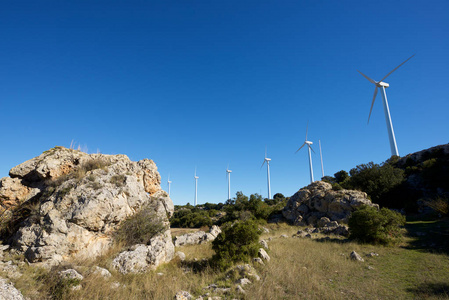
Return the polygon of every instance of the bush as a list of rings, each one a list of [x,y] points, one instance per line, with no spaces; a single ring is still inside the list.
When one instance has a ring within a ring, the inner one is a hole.
[[[222,269],[229,267],[232,263],[240,261],[243,262],[248,262],[251,258],[256,256],[260,247],[258,243],[260,234],[261,234],[256,223],[252,220],[248,220],[243,222],[237,222],[233,224],[227,224],[223,226],[222,231],[212,243],[212,249],[216,252],[212,259],[213,263],[218,267]]]
[[[151,238],[152,238],[159,233],[163,232],[166,228],[161,218],[159,217],[151,206],[147,206],[124,221],[114,235],[115,242],[123,243],[127,246],[138,244],[148,244]]]
[[[403,230],[401,227],[405,225],[405,217],[399,213],[385,208],[378,210],[376,207],[364,206],[357,211],[353,212],[349,220],[349,226],[350,238],[366,243],[381,244],[387,245],[399,241],[402,236]]]

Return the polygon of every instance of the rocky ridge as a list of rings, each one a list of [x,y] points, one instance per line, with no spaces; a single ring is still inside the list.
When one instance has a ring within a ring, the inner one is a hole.
[[[125,155],[88,154],[80,151],[61,147],[56,147],[11,169],[9,173],[10,177],[0,179],[0,209],[2,237],[3,242],[9,244],[14,251],[25,254],[26,259],[32,263],[40,263],[51,266],[71,258],[95,257],[101,254],[111,246],[113,233],[123,221],[144,207],[151,207],[166,226],[166,231],[158,235],[167,246],[162,261],[168,261],[173,257],[173,253],[168,218],[173,212],[173,203],[166,193],[160,188],[160,177],[155,163],[147,158],[134,163]]]

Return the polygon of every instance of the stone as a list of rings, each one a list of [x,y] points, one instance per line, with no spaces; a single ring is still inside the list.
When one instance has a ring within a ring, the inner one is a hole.
[[[182,261],[184,261],[186,258],[186,256],[184,252],[178,251],[175,253],[175,257],[177,257]]]
[[[260,258],[253,258],[253,261],[261,265],[265,265],[262,259]]]
[[[267,253],[263,248],[260,248],[258,252],[259,257],[263,260],[267,261],[268,262],[270,261],[270,257]]]
[[[0,213],[5,212],[2,218],[7,215],[9,210],[26,201],[32,201],[32,214],[22,222],[17,230],[5,239],[19,254],[23,254],[30,263],[51,267],[57,265],[66,260],[91,258],[104,254],[112,245],[112,235],[118,229],[122,222],[145,207],[150,207],[155,213],[154,219],[169,228],[168,216],[173,215],[174,207],[169,195],[160,188],[160,177],[155,163],[147,158],[134,163],[125,155],[88,154],[80,151],[61,147],[55,147],[30,160],[10,169],[10,176],[0,179]],[[167,247],[174,248],[168,243],[164,243]]]
[[[60,271],[58,274],[61,279],[76,279],[81,281],[85,278],[75,270],[73,269],[66,269],[68,270]]]
[[[266,241],[267,240],[262,240],[258,242],[260,243],[259,244],[264,248],[267,250],[269,249],[268,244]]]
[[[236,284],[238,284],[242,286],[244,286],[248,284],[249,284],[253,283],[247,278],[239,278],[241,279],[237,280]]]
[[[148,245],[141,244],[135,245],[128,251],[121,252],[118,256],[115,257],[112,263],[112,267],[116,269],[122,274],[135,273],[141,273],[156,269],[161,264],[170,261],[174,255],[174,249],[169,229],[163,234],[159,234],[151,239]]]
[[[174,245],[177,247],[185,245],[193,245],[200,244],[213,241],[221,232],[221,230],[218,226],[214,225],[213,225],[210,230],[208,234],[203,231],[198,231],[193,233],[189,233],[175,237]]]
[[[13,263],[13,261],[9,260],[11,261],[4,262],[0,261],[0,271],[6,274],[7,277],[12,279],[16,279],[21,277],[22,275],[19,271],[19,270],[18,266]]]
[[[370,253],[366,255],[369,257],[376,257],[380,255],[374,252],[370,252]]]
[[[102,276],[104,278],[110,278],[112,275],[107,269],[96,266],[94,269],[94,270],[93,274]]]
[[[23,300],[25,299],[20,291],[15,288],[13,284],[7,281],[6,279],[0,278],[0,299],[5,300]]]
[[[353,260],[364,262],[364,260],[357,252],[353,251],[350,254],[350,258]]]
[[[300,190],[291,197],[282,211],[285,218],[295,224],[303,226],[307,221],[307,225],[323,227],[335,227],[340,223],[346,223],[352,211],[363,205],[373,206],[378,208],[378,204],[373,204],[368,198],[367,194],[363,192],[352,190],[345,190],[333,191],[331,184],[321,181],[316,181],[305,187]],[[335,221],[338,223],[331,223]]]
[[[282,238],[287,238],[289,237],[285,234],[283,234],[279,237]]]
[[[246,294],[246,292],[242,287],[241,285],[236,285],[236,289],[237,293],[244,294]]]
[[[188,300],[192,299],[192,295],[189,292],[185,291],[180,291],[178,292],[177,292],[174,298],[176,300]]]

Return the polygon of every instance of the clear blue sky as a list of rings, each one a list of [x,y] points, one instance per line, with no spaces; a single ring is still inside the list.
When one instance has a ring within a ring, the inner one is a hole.
[[[132,160],[153,159],[159,168],[164,190],[169,172],[172,180],[172,198],[175,204],[194,203],[194,166],[198,175],[198,202],[223,202],[227,199],[226,165],[232,169],[231,192],[259,193],[267,197],[266,168],[261,169],[266,145],[271,162],[272,195],[279,192],[289,196],[309,183],[307,149],[294,153],[304,140],[306,125],[309,119],[309,137],[316,152],[313,158],[315,178],[321,177],[318,143],[321,139],[326,176],[371,161],[381,163],[390,157],[390,150],[380,94],[375,103],[369,126],[367,122],[374,86],[358,73],[357,69],[378,80],[413,53],[417,55],[389,77],[387,93],[400,156],[448,142],[449,117],[449,1],[126,1],[2,1],[0,5],[0,177],[6,176],[11,168],[57,145],[69,147],[72,140],[93,152],[128,155]]]

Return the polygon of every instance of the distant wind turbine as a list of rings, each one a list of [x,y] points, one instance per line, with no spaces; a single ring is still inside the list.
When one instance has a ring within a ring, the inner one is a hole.
[[[170,175],[168,175],[168,182],[167,180],[168,188],[168,196],[170,196],[170,186],[172,182],[171,180],[170,182]]]
[[[196,167],[195,169],[195,173],[194,177],[195,183],[195,192],[194,205],[197,206],[197,181],[199,177],[196,174]]]
[[[369,115],[368,122],[369,124],[370,117],[376,97],[378,92],[378,88],[380,87],[383,100],[384,114],[385,114],[386,122],[389,138],[391,151],[392,155],[399,156],[395,137],[391,118],[387,98],[385,88],[389,87],[389,84],[382,81],[384,80],[395,71],[414,56],[414,54],[391,71],[380,80],[376,81],[367,76],[358,70],[357,71],[369,81],[375,85],[375,89]]]
[[[319,139],[319,146],[320,154],[321,164],[322,178],[324,177],[324,172],[323,161],[321,147],[321,143]]]
[[[227,175],[228,187],[228,200],[232,199],[231,198],[230,180],[230,174],[232,171],[233,170],[229,170],[229,164],[226,170]]]
[[[266,161],[267,165],[267,174],[268,192],[268,199],[271,199],[271,194],[270,177],[270,169],[269,162],[272,160],[269,158],[267,158],[267,152],[265,148],[265,157],[261,167],[262,168]]]
[[[311,151],[313,151],[315,153],[311,146],[313,144],[312,142],[307,140],[308,128],[308,124],[307,122],[306,135],[305,140],[303,144],[295,153],[296,153],[302,148],[303,148],[306,144],[308,148],[309,164],[310,172],[310,176],[311,184],[314,180],[313,173],[312,160],[311,155]]]

